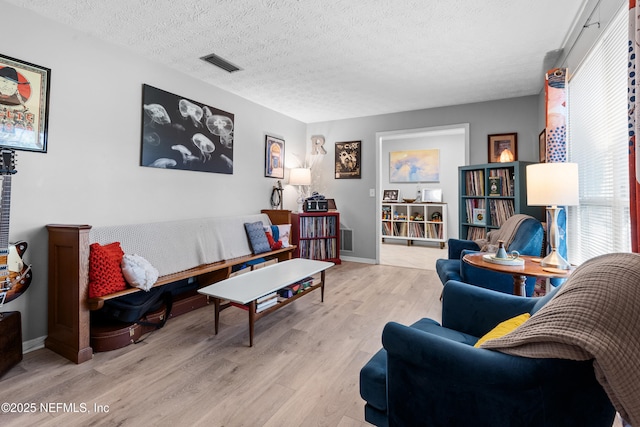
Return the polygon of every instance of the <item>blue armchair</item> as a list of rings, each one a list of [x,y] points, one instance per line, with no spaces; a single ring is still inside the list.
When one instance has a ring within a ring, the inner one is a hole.
[[[465,263],[461,259],[466,253],[478,251],[481,249],[476,242],[470,240],[448,239],[448,259],[440,259],[436,261],[436,271],[443,285],[450,280],[455,280],[498,291],[513,294],[513,277],[509,274],[499,273],[475,267]],[[544,231],[541,223],[533,217],[528,217],[522,221],[516,231],[513,239],[506,249],[508,252],[516,250],[523,255],[540,256],[542,251],[544,236]],[[525,283],[525,289],[527,297],[533,295],[536,278],[530,276]]]
[[[409,327],[392,322],[386,325],[382,334],[383,349],[376,353],[362,369],[360,375],[360,393],[365,402],[365,420],[377,426],[511,426],[524,427],[552,426],[611,427],[616,412],[606,394],[596,379],[591,361],[577,361],[557,359],[531,359],[473,347],[478,338],[502,321],[525,312],[534,313],[554,295],[558,288],[541,298],[530,298],[513,296],[454,281],[446,282],[443,292],[442,326],[431,319],[422,319]]]

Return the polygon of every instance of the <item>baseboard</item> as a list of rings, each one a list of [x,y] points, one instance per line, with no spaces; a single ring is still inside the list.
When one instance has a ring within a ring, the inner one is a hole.
[[[356,257],[351,257],[345,256],[341,254],[340,257],[341,261],[346,261],[363,263],[372,264],[376,264],[376,263],[375,259],[362,258]]]
[[[28,341],[23,341],[22,345],[23,347],[23,354],[29,353],[29,352],[43,348],[44,348],[44,342],[46,338],[46,336],[42,336]]]

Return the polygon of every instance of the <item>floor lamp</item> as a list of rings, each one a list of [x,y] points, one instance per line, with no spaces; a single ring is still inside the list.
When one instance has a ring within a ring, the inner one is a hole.
[[[297,201],[298,205],[298,212],[301,213],[303,212],[303,205],[305,197],[306,192],[303,192],[303,186],[307,186],[311,184],[311,170],[306,168],[294,168],[290,170],[289,183],[291,185],[298,186],[298,197]]]
[[[562,208],[557,206],[571,206],[579,204],[579,190],[578,165],[574,163],[555,162],[553,163],[543,163],[528,165],[526,169],[527,189],[527,205],[534,206],[546,206],[551,218],[550,222],[548,239],[551,250],[549,254],[541,260],[541,266],[562,269],[571,269],[570,263],[557,252],[560,240],[558,228],[558,214]]]

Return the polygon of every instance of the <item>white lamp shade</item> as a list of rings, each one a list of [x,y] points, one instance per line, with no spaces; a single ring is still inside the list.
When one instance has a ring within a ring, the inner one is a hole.
[[[290,170],[289,185],[311,185],[311,170],[306,168],[294,168]]]
[[[578,165],[575,163],[554,162],[552,163],[543,163],[528,165],[526,168],[527,190],[527,204],[533,206],[571,206],[579,204],[579,188]]]

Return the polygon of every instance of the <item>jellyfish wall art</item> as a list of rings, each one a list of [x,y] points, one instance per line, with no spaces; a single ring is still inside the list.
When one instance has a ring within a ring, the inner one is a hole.
[[[233,174],[234,115],[199,102],[182,97],[148,85],[143,85],[142,114],[141,166],[169,169],[178,169],[229,174]]]

